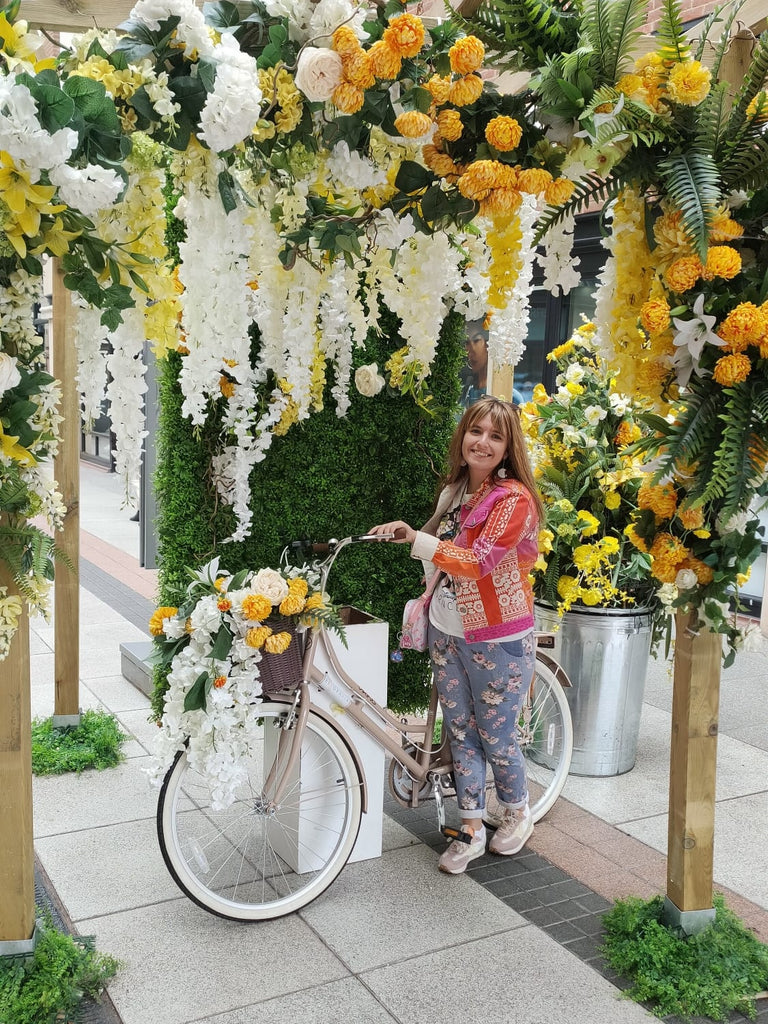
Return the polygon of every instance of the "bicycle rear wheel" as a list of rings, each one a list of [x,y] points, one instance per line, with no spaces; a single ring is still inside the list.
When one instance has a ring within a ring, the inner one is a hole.
[[[518,722],[518,743],[525,759],[531,812],[534,821],[538,821],[549,811],[559,795],[566,781],[572,755],[573,733],[570,711],[564,691],[550,668],[537,658],[534,678],[522,706]],[[501,811],[498,802],[491,774],[486,785],[486,806],[483,817],[487,824],[497,826],[501,820]]]
[[[243,922],[277,918],[304,907],[329,887],[349,858],[359,831],[362,810],[361,779],[354,759],[343,736],[321,717],[309,713],[299,756],[278,807],[264,797],[265,782],[274,763],[285,764],[289,744],[278,745],[279,737],[288,735],[281,728],[289,709],[284,704],[274,703],[254,707],[263,733],[255,755],[246,762],[246,776],[236,792],[235,801],[224,810],[212,809],[208,784],[189,764],[186,751],[181,751],[166,775],[160,794],[157,813],[158,839],[167,868],[183,892],[200,907],[218,916]]]

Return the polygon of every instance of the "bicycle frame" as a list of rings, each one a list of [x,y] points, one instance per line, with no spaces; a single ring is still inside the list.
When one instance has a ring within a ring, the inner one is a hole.
[[[441,777],[450,774],[453,766],[448,743],[445,738],[437,749],[432,745],[439,701],[436,686],[432,685],[426,720],[422,725],[405,723],[371,697],[342,667],[326,629],[322,626],[309,634],[303,658],[302,682],[293,699],[292,711],[284,726],[285,732],[294,731],[294,737],[288,757],[271,799],[277,804],[297,757],[306,720],[311,704],[310,684],[328,693],[354,722],[397,761],[415,783],[429,781],[436,792]],[[341,550],[352,543],[393,539],[390,535],[363,535],[329,543],[334,545],[322,566],[321,589],[325,590],[330,569]],[[547,664],[564,687],[572,685],[558,663],[538,649],[538,644],[551,645],[551,634],[537,634],[537,657]],[[333,673],[324,671],[314,664],[315,655],[321,646]],[[409,805],[415,808],[419,806],[419,786],[413,786]],[[410,737],[423,732],[423,742],[417,745]],[[416,757],[406,749],[406,744],[416,746]],[[271,787],[273,781],[274,767],[267,780]]]

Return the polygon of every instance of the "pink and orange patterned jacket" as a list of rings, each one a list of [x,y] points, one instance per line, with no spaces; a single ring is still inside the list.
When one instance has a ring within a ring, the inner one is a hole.
[[[436,523],[435,515],[416,536],[411,549],[412,556],[431,563],[452,576],[466,641],[472,643],[492,641],[497,638],[522,635],[534,626],[532,589],[529,580],[529,573],[538,556],[538,516],[536,506],[525,486],[515,480],[501,480],[488,478],[462,508],[460,530],[454,541],[439,541],[430,531]],[[443,494],[437,508],[444,506]]]

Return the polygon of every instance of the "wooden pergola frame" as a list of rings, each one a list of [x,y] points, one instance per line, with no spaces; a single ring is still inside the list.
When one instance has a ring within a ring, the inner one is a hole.
[[[668,917],[695,931],[713,917],[712,900],[715,786],[721,647],[720,635],[692,630],[692,617],[680,614],[677,618],[670,771],[667,894]],[[2,673],[10,683],[0,688],[0,817],[4,822],[0,838],[0,954],[26,952],[35,944],[29,656],[29,624],[25,610]],[[69,324],[69,298],[57,269],[53,287],[54,371],[63,384],[62,411],[64,415],[62,447],[54,468],[69,512],[56,543],[68,553],[76,572],[57,572],[55,631],[56,683],[55,718],[72,719],[79,714],[79,572],[79,403],[75,385],[76,359]],[[126,0],[25,0],[22,13],[31,26],[51,32],[79,32],[92,27],[111,28],[125,21],[133,5]],[[739,13],[739,26],[757,33],[767,28],[765,0],[747,0]],[[721,75],[730,82],[740,82],[744,46],[750,43],[751,33],[738,33],[742,44],[726,57],[732,62],[731,73]],[[465,14],[477,8],[478,0],[466,0],[457,7]],[[0,564],[0,585],[13,585]]]

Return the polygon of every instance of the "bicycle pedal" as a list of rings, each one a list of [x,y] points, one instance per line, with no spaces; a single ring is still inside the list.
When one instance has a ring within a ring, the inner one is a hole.
[[[457,840],[468,845],[473,841],[473,835],[467,832],[448,826],[443,826],[441,831],[445,837],[453,840]]]

